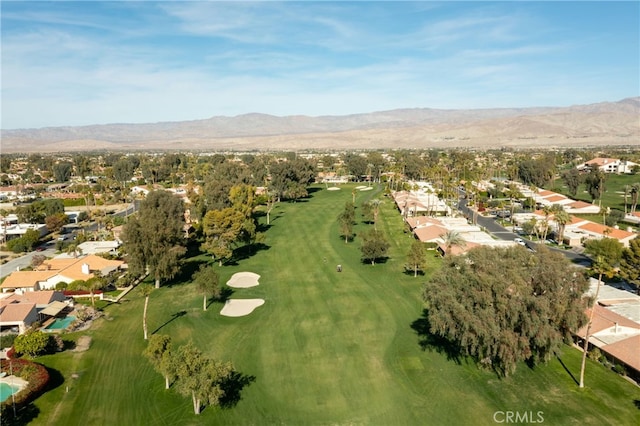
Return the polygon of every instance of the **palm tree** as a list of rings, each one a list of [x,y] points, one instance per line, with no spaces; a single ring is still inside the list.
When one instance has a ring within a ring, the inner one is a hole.
[[[553,212],[553,210],[551,206],[547,205],[542,208],[545,218],[543,222],[542,239],[544,241],[545,241],[547,236],[549,224],[549,217]]]
[[[556,241],[558,244],[562,244],[566,225],[571,219],[570,215],[566,211],[561,205],[554,205],[555,209],[554,219],[557,225]]]
[[[603,256],[597,256],[592,265],[592,270],[598,274],[598,281],[595,295],[590,307],[591,308],[584,339],[582,359],[580,372],[579,387],[584,388],[584,375],[590,335],[590,331],[592,324],[595,308],[598,298],[603,275],[612,275],[613,269],[606,261],[605,263]]]
[[[440,236],[446,248],[445,256],[449,255],[453,246],[464,247],[466,246],[466,242],[461,236],[459,232],[455,231],[448,231]]]
[[[148,339],[147,320],[147,314],[149,298],[150,295],[153,290],[153,286],[149,284],[141,284],[141,291],[145,299],[143,314],[143,325],[144,339],[146,340]]]
[[[624,185],[623,190],[624,188],[624,212],[625,216],[627,215],[627,211],[628,203],[627,204],[630,187],[630,185]]]
[[[640,183],[636,183],[632,184],[630,192],[632,205],[631,208],[630,213],[633,214],[635,213],[638,201],[638,197],[640,193]]]
[[[513,218],[514,214],[515,205],[514,204],[515,199],[522,197],[521,193],[516,186],[512,183],[513,184],[509,184],[506,194],[509,198],[510,202],[510,215],[512,226],[512,230],[515,231],[515,222]]]

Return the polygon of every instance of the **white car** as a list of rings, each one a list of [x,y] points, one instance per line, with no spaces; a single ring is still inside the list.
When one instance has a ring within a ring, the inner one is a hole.
[[[525,241],[521,238],[515,238],[514,241],[518,244],[523,246],[527,246],[526,245]]]

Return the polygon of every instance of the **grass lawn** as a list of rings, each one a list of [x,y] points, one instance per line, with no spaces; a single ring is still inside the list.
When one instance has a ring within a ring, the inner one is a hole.
[[[464,361],[458,363],[433,349],[422,350],[416,329],[422,313],[421,290],[425,278],[403,274],[403,264],[412,239],[389,199],[382,206],[378,227],[386,232],[391,243],[388,262],[374,266],[360,262],[359,240],[346,244],[339,236],[336,218],[351,195],[352,186],[346,185],[339,191],[328,191],[319,186],[310,199],[299,203],[280,203],[274,210],[265,243],[268,247],[234,265],[218,268],[223,283],[237,271],[252,271],[261,275],[259,287],[233,290],[232,298],[263,298],[267,302],[248,316],[237,318],[220,317],[221,303],[213,304],[203,313],[202,300],[185,278],[151,293],[149,312],[149,330],[170,335],[177,346],[192,339],[199,348],[213,357],[232,361],[240,373],[254,378],[241,392],[241,398],[233,408],[206,408],[199,416],[193,415],[191,400],[164,388],[164,380],[141,355],[146,343],[142,337],[143,296],[135,289],[119,304],[104,308],[108,317],[81,334],[92,336],[91,348],[82,354],[69,351],[37,359],[52,370],[55,388],[39,398],[30,412],[33,425],[191,425],[202,424],[239,425],[408,425],[431,424],[449,425],[492,424],[495,411],[541,412],[547,424],[635,424],[640,416],[640,389],[599,365],[589,361],[586,374],[587,388],[580,390],[573,379],[579,374],[580,352],[567,346],[561,358],[532,370],[522,363],[515,374],[503,380]],[[357,193],[356,203],[382,194],[379,190]],[[188,269],[193,270],[207,257],[200,255],[189,260]],[[439,263],[430,256],[430,271]],[[358,223],[357,231],[373,226]],[[337,263],[343,265],[343,273],[336,272]]]
[[[605,192],[602,198],[602,205],[625,212],[624,201],[624,186],[629,184],[629,188],[633,183],[640,183],[640,175],[628,175],[606,174],[605,187]],[[555,185],[544,188],[559,193],[560,193],[572,198],[590,203],[592,200],[587,190],[586,185],[582,184],[579,187],[575,198],[568,193],[568,188],[561,179],[556,179]],[[631,197],[628,193],[627,202],[627,210],[631,209]],[[602,221],[600,215],[600,223]]]

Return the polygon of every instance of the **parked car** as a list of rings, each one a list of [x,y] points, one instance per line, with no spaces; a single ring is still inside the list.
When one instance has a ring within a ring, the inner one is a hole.
[[[518,244],[523,246],[527,246],[526,245],[525,241],[521,238],[515,238],[514,241]]]

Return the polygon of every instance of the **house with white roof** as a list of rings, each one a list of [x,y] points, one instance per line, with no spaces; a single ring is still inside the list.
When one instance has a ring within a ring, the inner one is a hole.
[[[583,170],[588,170],[594,167],[596,167],[604,173],[614,173],[618,174],[627,173],[632,173],[634,166],[638,166],[638,164],[631,161],[612,158],[605,158],[599,157],[590,160],[578,165],[576,169]]]

